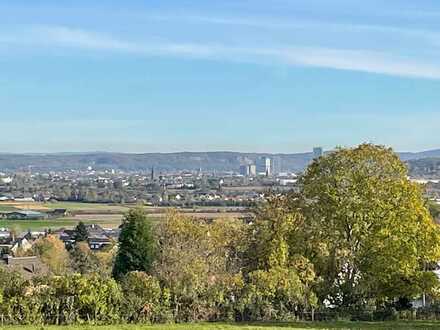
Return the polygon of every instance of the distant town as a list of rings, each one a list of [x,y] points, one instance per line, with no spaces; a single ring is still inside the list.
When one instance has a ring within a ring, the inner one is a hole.
[[[183,170],[166,170],[167,164],[143,170],[123,170],[119,168],[105,168],[102,163],[97,166],[95,161],[77,168],[70,167],[43,170],[51,165],[47,162],[33,163],[18,169],[0,169],[0,246],[4,255],[3,262],[14,266],[14,260],[9,254],[18,254],[31,250],[34,242],[50,233],[57,236],[67,247],[72,243],[75,236],[75,226],[80,222],[85,222],[88,233],[88,243],[91,250],[98,251],[115,245],[118,239],[122,218],[129,209],[137,205],[144,205],[151,217],[158,219],[164,217],[169,208],[178,208],[182,213],[207,220],[222,218],[232,218],[250,222],[253,218],[253,210],[269,194],[283,193],[297,189],[297,183],[303,171],[288,171],[281,155],[237,156],[237,166],[228,170],[207,170],[202,168]],[[409,155],[405,155],[411,175],[411,179],[426,186],[426,197],[434,203],[440,205],[440,158],[431,157],[410,159]],[[326,152],[320,147],[316,147],[305,159],[309,162],[322,156]],[[26,269],[28,262],[34,263],[35,259],[19,259],[25,264],[17,266],[21,270]]]
[[[316,147],[310,154],[274,155],[212,153],[181,155],[171,154],[167,157],[162,154],[165,163],[160,163],[156,155],[145,161],[145,165],[132,165],[139,162],[139,155],[132,156],[131,165],[127,164],[130,155],[119,156],[119,162],[112,153],[105,156],[88,154],[68,156],[64,155],[34,156],[0,155],[0,202],[44,202],[53,201],[99,203],[140,203],[153,206],[193,207],[198,206],[238,207],[249,208],[263,198],[266,191],[284,191],[295,189],[296,182],[304,169],[312,160],[320,157],[324,152],[322,147]],[[427,185],[429,197],[435,199],[440,198],[440,157],[431,157],[430,153],[401,154],[401,158],[406,161],[412,179]],[[42,217],[53,218],[57,214],[31,214],[23,215],[23,217]],[[1,213],[4,218],[19,217],[19,214]],[[176,165],[176,158],[181,159],[182,164]],[[69,167],[69,159],[74,166]],[[7,157],[13,161],[6,162]]]

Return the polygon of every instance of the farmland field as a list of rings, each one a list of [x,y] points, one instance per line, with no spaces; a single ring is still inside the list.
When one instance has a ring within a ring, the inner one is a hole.
[[[57,329],[68,330],[120,330],[185,330],[189,329],[204,330],[237,330],[241,329],[254,330],[285,330],[289,329],[304,330],[333,329],[337,330],[348,329],[346,330],[365,329],[373,330],[416,329],[440,329],[440,322],[421,322],[395,322],[373,323],[340,322],[330,323],[285,323],[281,324],[265,323],[238,324],[216,323],[189,324],[171,325],[156,325],[152,326],[144,325],[126,325],[104,326],[71,326],[61,327],[51,326],[37,327],[41,329],[53,330]],[[27,330],[36,329],[36,326],[12,326],[4,328],[10,330]]]
[[[77,225],[79,221],[83,221],[86,224],[97,224],[103,227],[108,228],[115,228],[119,226],[122,220],[110,219],[88,219],[68,218],[63,219],[45,220],[0,220],[0,227],[4,228],[8,228],[17,232],[21,232],[29,230],[35,230],[35,231],[47,229],[55,229],[64,228],[69,229],[73,228]],[[120,218],[122,219],[122,214]]]
[[[119,226],[124,214],[129,210],[129,206],[125,205],[90,203],[68,202],[52,202],[48,203],[28,202],[0,202],[0,212],[10,212],[16,210],[34,210],[43,212],[55,209],[66,209],[69,213],[68,217],[57,219],[31,220],[12,220],[0,219],[0,227],[5,227],[20,232],[28,230],[39,230],[65,228],[74,228],[80,220],[87,224],[95,223],[107,228],[115,228]]]
[[[0,211],[21,210],[40,210],[40,211],[63,208],[71,212],[76,211],[106,211],[121,212],[125,212],[130,208],[125,205],[112,204],[94,203],[70,202],[49,202],[45,203],[35,202],[21,202],[10,201],[6,202],[0,202]]]
[[[50,202],[46,203],[32,202],[15,202],[0,202],[0,212],[10,212],[16,210],[32,210],[44,212],[55,209],[66,209],[69,213],[68,217],[57,219],[31,220],[12,220],[0,219],[0,227],[5,227],[20,232],[30,230],[40,230],[66,228],[68,229],[73,228],[81,221],[87,224],[98,224],[106,228],[115,228],[119,226],[125,213],[136,205],[130,204],[112,204],[92,203],[70,202]],[[218,207],[196,207],[198,208],[179,209],[179,211],[189,216],[201,218],[217,219],[222,218],[239,218],[247,213],[238,208]],[[145,207],[149,217],[156,221],[163,219],[169,207]]]

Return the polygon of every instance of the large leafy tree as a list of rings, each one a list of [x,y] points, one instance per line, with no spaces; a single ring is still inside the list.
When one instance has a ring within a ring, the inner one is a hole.
[[[33,250],[34,254],[40,258],[42,262],[46,264],[51,272],[57,275],[61,275],[67,272],[70,261],[69,254],[65,247],[64,243],[54,235],[47,235],[49,236],[38,239],[33,246]]]
[[[119,239],[119,249],[116,258],[113,270],[114,277],[118,279],[129,272],[136,271],[150,272],[154,258],[155,252],[155,241],[151,221],[147,216],[145,212],[142,208],[136,208],[129,211],[129,213],[124,218]]]
[[[383,301],[403,296],[410,297],[430,288],[434,285],[433,274],[425,272],[427,264],[439,259],[439,232],[426,207],[421,188],[407,178],[407,169],[392,150],[379,146],[365,144],[352,149],[340,149],[313,162],[302,177],[300,190],[303,197],[305,221],[302,229],[304,238],[295,243],[303,248],[304,253],[313,263],[318,274],[323,280],[319,292],[322,300],[326,299],[337,305],[347,307],[364,302],[373,297]]]

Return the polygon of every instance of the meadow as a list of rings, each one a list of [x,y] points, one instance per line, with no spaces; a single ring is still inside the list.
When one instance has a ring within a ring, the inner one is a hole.
[[[200,330],[236,330],[240,329],[255,330],[285,330],[289,329],[302,330],[322,330],[326,329],[343,330],[363,330],[361,329],[374,330],[415,329],[440,329],[440,322],[418,321],[413,322],[377,322],[373,323],[361,322],[343,322],[321,323],[229,323],[216,323],[184,324],[143,325],[124,325],[102,326],[85,325],[83,326],[34,326],[7,326],[3,329],[12,330],[26,330],[37,329],[54,330],[58,329],[63,330],[169,330],[187,330],[191,329]]]

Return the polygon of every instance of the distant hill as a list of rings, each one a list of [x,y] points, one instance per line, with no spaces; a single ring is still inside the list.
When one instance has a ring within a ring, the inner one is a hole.
[[[227,152],[196,152],[162,153],[129,154],[124,153],[95,152],[91,153],[69,153],[47,154],[0,154],[0,171],[13,171],[30,169],[37,171],[74,169],[86,169],[89,165],[96,169],[116,169],[128,171],[148,171],[153,167],[158,171],[192,170],[215,171],[237,171],[242,164],[255,162],[259,158],[265,156],[270,157],[279,162],[283,171],[301,171],[312,161],[313,153],[280,154]],[[420,159],[440,157],[440,149],[415,153],[399,153],[403,161],[411,161]]]
[[[435,158],[440,157],[440,149],[434,149],[436,150],[431,150],[427,151],[412,153],[407,152],[399,153],[400,158],[405,161],[422,159],[429,158]]]
[[[265,156],[272,157],[281,161],[282,170],[296,171],[300,171],[305,168],[312,158],[312,153],[292,154],[241,153],[235,152],[197,152],[163,153],[130,154],[120,153],[106,153],[99,152],[95,153],[77,153],[49,154],[0,154],[0,171],[5,170],[25,170],[31,168],[37,171],[55,170],[76,169],[86,169],[89,165],[96,169],[118,169],[128,171],[148,171],[153,167],[159,171],[190,170],[196,170],[201,169],[205,171],[225,171],[238,170],[241,164],[250,163],[254,162],[259,158]]]
[[[428,158],[415,159],[408,161],[408,165],[411,175],[418,177],[433,177],[437,178],[440,177],[440,157],[432,157]]]

